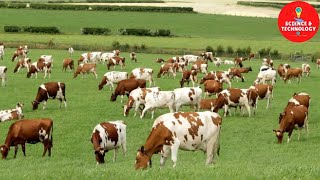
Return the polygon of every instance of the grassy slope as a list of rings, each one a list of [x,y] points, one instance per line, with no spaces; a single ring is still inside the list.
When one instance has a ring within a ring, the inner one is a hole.
[[[3,25],[13,25],[58,26],[67,35],[40,35],[0,33],[0,39],[4,41],[37,42],[46,43],[53,38],[55,43],[72,44],[86,44],[97,48],[103,46],[110,46],[114,40],[132,45],[142,43],[153,48],[174,48],[197,49],[203,49],[209,45],[215,47],[222,44],[224,47],[231,46],[235,49],[250,46],[255,52],[262,48],[271,47],[280,51],[288,53],[302,50],[306,53],[318,51],[319,41],[319,35],[316,35],[310,42],[297,44],[288,42],[278,31],[276,19],[264,18],[242,17],[196,14],[147,13],[129,12],[98,12],[58,11],[28,10],[22,9],[16,10],[12,9],[1,9],[0,14],[3,18],[0,27],[0,31],[3,32]],[[157,29],[170,29],[173,34],[180,37],[174,38],[158,38],[121,36],[85,36],[79,35],[81,27],[107,27],[111,29],[114,35],[118,35],[117,29],[127,27]]]
[[[244,179],[268,178],[277,179],[281,178],[290,179],[302,178],[307,179],[313,179],[320,176],[319,155],[319,140],[320,132],[318,120],[319,114],[317,102],[320,97],[315,85],[320,79],[320,72],[311,64],[312,69],[311,78],[303,78],[301,85],[295,83],[285,84],[278,78],[274,93],[274,99],[271,103],[271,110],[265,110],[266,101],[259,101],[257,114],[253,117],[242,117],[238,112],[235,116],[224,118],[221,137],[221,155],[214,167],[204,167],[205,159],[203,152],[191,152],[179,151],[177,168],[172,170],[170,158],[165,168],[159,171],[159,155],[154,155],[153,160],[153,168],[146,171],[135,171],[133,168],[136,151],[145,141],[149,133],[153,121],[148,113],[145,119],[133,118],[131,111],[129,117],[122,117],[122,105],[119,100],[113,103],[109,101],[111,93],[107,87],[102,91],[97,91],[97,86],[106,70],[103,65],[98,64],[98,80],[91,75],[84,79],[72,79],[72,73],[61,73],[61,65],[62,59],[68,56],[67,51],[47,50],[30,50],[30,57],[34,60],[42,54],[53,54],[55,59],[51,80],[41,78],[42,74],[36,79],[26,79],[25,68],[18,74],[12,74],[14,63],[9,61],[13,49],[6,49],[6,56],[4,61],[0,61],[0,65],[5,65],[9,66],[8,81],[8,86],[0,89],[0,109],[10,108],[14,106],[17,101],[25,102],[25,118],[49,117],[54,120],[54,131],[53,135],[54,143],[53,154],[51,158],[41,158],[42,150],[42,145],[27,145],[27,157],[23,157],[20,148],[16,159],[12,159],[14,151],[10,152],[8,160],[4,160],[0,162],[1,177],[20,179],[39,179],[45,177],[52,179],[106,179],[139,179],[144,178],[151,179],[208,179],[214,177],[221,179]],[[283,109],[292,93],[301,91],[308,92],[312,97],[309,120],[310,129],[309,138],[303,130],[301,142],[297,141],[297,131],[294,131],[291,144],[285,143],[281,145],[276,144],[276,138],[271,129],[277,128],[278,116]],[[96,166],[90,138],[91,132],[94,126],[101,121],[120,119],[125,120],[128,126],[127,131],[127,157],[122,156],[121,149],[116,163],[111,162],[113,151],[106,154],[107,164]],[[32,111],[30,102],[34,100],[38,86],[42,83],[49,81],[62,81],[66,83],[66,94],[68,105],[67,109],[58,110],[58,101],[50,99],[47,105],[48,109]],[[130,72],[133,68],[141,66],[154,68],[156,73],[159,69],[160,64],[152,62],[157,57],[167,58],[173,55],[138,54],[138,64],[127,62],[124,70]],[[232,87],[248,88],[256,76],[261,61],[257,59],[250,62],[245,62],[245,66],[252,66],[253,71],[245,75],[246,81],[244,83],[233,81]],[[171,90],[179,86],[178,79],[182,78],[179,73],[176,80],[163,78],[156,79],[156,84],[164,90]],[[0,123],[0,143],[4,142],[8,128],[12,122]],[[223,66],[217,69],[210,63],[209,70],[225,70],[230,66]],[[167,108],[156,112],[155,116],[168,112]],[[301,62],[288,62],[294,67],[300,67]],[[75,60],[82,52],[76,51]],[[276,66],[284,61],[275,60]],[[123,53],[122,56],[129,58],[128,53]],[[183,110],[188,111],[187,106]]]

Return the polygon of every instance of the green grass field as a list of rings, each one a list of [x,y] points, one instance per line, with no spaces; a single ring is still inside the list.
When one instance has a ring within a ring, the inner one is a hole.
[[[320,114],[318,110],[318,100],[320,96],[317,89],[320,78],[320,71],[316,69],[315,64],[311,64],[312,70],[310,78],[303,78],[302,83],[298,84],[294,81],[290,84],[286,84],[278,78],[274,91],[274,98],[271,102],[271,109],[266,111],[266,101],[262,100],[258,102],[257,114],[252,117],[242,117],[238,111],[235,116],[223,118],[220,155],[215,166],[205,167],[205,155],[201,152],[195,152],[179,151],[178,156],[177,168],[173,169],[171,160],[169,158],[165,167],[159,171],[159,155],[153,156],[153,167],[145,171],[134,171],[134,163],[136,152],[145,141],[151,129],[152,121],[148,112],[144,119],[134,118],[131,111],[129,117],[123,117],[122,105],[119,98],[114,103],[109,101],[111,93],[108,87],[99,92],[97,87],[103,75],[107,71],[104,65],[98,63],[98,80],[91,74],[84,78],[79,77],[74,80],[71,72],[61,72],[62,60],[69,56],[65,50],[30,49],[30,57],[34,62],[41,54],[52,54],[55,60],[51,79],[42,79],[43,74],[39,74],[37,79],[27,79],[25,68],[15,75],[13,71],[14,65],[10,59],[14,49],[6,49],[5,61],[0,61],[0,65],[5,65],[9,68],[7,87],[0,87],[0,109],[13,108],[18,101],[25,103],[24,113],[26,118],[33,118],[48,117],[53,119],[54,123],[52,158],[41,158],[43,148],[41,144],[26,146],[27,157],[23,157],[20,147],[16,160],[13,157],[13,150],[11,150],[7,160],[1,160],[0,165],[1,172],[0,176],[4,179],[97,179],[208,179],[216,178],[225,179],[316,179],[320,176],[319,155],[318,151],[320,131],[318,120]],[[291,142],[278,145],[273,129],[278,128],[278,117],[294,92],[308,92],[311,96],[311,103],[309,114],[309,136],[303,131],[301,140],[297,141],[298,132],[294,130]],[[127,156],[123,157],[121,149],[116,163],[112,163],[113,151],[106,154],[106,164],[96,166],[95,158],[90,140],[93,127],[102,121],[122,119],[127,123]],[[48,101],[46,110],[42,110],[42,103],[39,110],[32,111],[31,104],[35,97],[40,84],[50,81],[60,81],[66,83],[66,96],[68,105],[67,109],[58,109],[59,101],[55,100]],[[124,71],[130,72],[134,67],[151,67],[157,73],[161,64],[155,64],[154,59],[158,57],[168,58],[174,55],[146,54],[138,54],[138,64],[127,61]],[[245,83],[233,81],[232,87],[248,88],[254,80],[261,63],[261,59],[255,59],[250,62],[245,62],[245,66],[251,66],[254,71],[244,75],[246,79]],[[156,84],[163,90],[172,90],[178,87],[181,74],[177,74],[177,79],[158,78],[154,75]],[[9,127],[13,122],[0,123],[0,143],[4,142]],[[275,66],[285,62],[290,63],[292,67],[300,67],[303,62],[291,62],[280,60],[275,60]],[[230,66],[224,65],[218,68],[210,63],[209,70],[227,70]],[[155,117],[168,112],[168,108],[155,111]],[[77,59],[82,52],[76,51],[72,58]],[[128,52],[120,55],[129,58]],[[183,111],[189,111],[189,107],[184,107]]]
[[[295,53],[297,51],[302,51],[305,53],[313,53],[319,51],[320,41],[320,36],[316,35],[312,40],[304,43],[292,43],[286,40],[279,32],[277,26],[277,20],[269,18],[241,17],[199,14],[154,13],[132,12],[107,12],[87,11],[83,12],[77,11],[54,11],[22,9],[1,9],[0,14],[2,18],[0,26],[0,40],[6,42],[17,42],[33,44],[37,43],[46,44],[52,39],[58,45],[87,45],[88,49],[95,50],[101,47],[110,47],[112,42],[116,40],[122,44],[137,45],[144,44],[151,49],[163,49],[168,48],[173,49],[202,50],[209,45],[215,48],[220,44],[224,47],[231,46],[235,49],[251,46],[253,52],[257,52],[259,49],[271,47],[272,50],[276,49],[285,54]],[[6,25],[15,25],[24,26],[28,25],[39,26],[57,26],[65,34],[61,35],[47,35],[4,33],[2,27]],[[128,27],[133,28],[164,29],[170,29],[175,36],[170,38],[154,37],[119,36],[118,29]],[[106,27],[111,29],[113,34],[110,36],[90,36],[80,35],[80,28],[87,27]]]

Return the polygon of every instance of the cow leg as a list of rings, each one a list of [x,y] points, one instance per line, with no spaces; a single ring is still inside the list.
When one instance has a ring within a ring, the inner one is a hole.
[[[291,136],[293,129],[288,132],[288,136],[287,143],[289,143],[291,138]]]
[[[47,146],[49,145],[45,145],[49,142],[44,142],[44,151],[42,157],[44,157],[47,151],[48,147]]]
[[[154,108],[151,112],[151,119],[155,118],[154,117],[154,110],[155,112]]]
[[[14,158],[16,158],[17,153],[18,149],[18,145],[16,145],[14,151]]]
[[[118,151],[118,148],[115,148],[114,150],[113,163],[116,161],[116,155]]]
[[[173,164],[173,168],[174,168],[176,167],[177,157],[179,147],[180,143],[178,139],[175,139],[173,144],[171,146],[171,157]]]
[[[140,118],[142,119],[144,116],[145,112],[151,108],[152,107],[146,106],[145,107],[142,112]]]
[[[43,110],[46,109],[46,101],[44,101],[43,104]]]
[[[44,70],[44,80],[46,78],[47,74],[47,70]]]
[[[251,117],[251,112],[249,104],[246,103],[245,106],[247,110],[249,117]]]
[[[122,147],[123,155],[126,156],[127,149],[126,148],[126,139],[123,139],[122,143]]]
[[[97,78],[97,74],[94,70],[93,75],[94,73],[96,80]]]
[[[164,145],[162,149],[161,157],[160,162],[160,168],[162,168],[164,166],[168,156],[169,156],[170,152],[171,152],[170,147],[171,146],[165,145]]]
[[[24,157],[25,155],[26,157],[25,148],[25,143],[23,143],[24,144],[21,144]]]
[[[121,95],[121,103],[123,103],[123,101],[124,95]]]
[[[227,113],[229,108],[228,105],[224,105],[224,117],[226,117]],[[231,116],[231,113],[228,114]]]
[[[269,109],[270,103],[270,93],[267,98],[267,104],[266,109]]]

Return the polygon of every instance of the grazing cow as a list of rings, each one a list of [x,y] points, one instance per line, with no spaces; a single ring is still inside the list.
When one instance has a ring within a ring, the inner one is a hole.
[[[176,56],[176,57],[169,58],[167,61],[167,63],[175,63],[182,62],[186,62],[184,58],[180,56]]]
[[[12,61],[16,60],[18,57],[25,58],[26,58],[27,54],[26,52],[28,52],[21,46],[19,46],[19,47],[14,53],[12,57]]]
[[[114,150],[113,162],[117,161],[116,160],[116,154],[119,148],[122,147],[123,153],[125,157],[126,153],[126,125],[123,121],[119,120],[115,121],[103,122],[95,126],[92,133],[91,140],[96,158],[97,164],[100,164],[105,163],[104,157],[106,152],[110,150]]]
[[[210,72],[205,76],[201,79],[200,84],[202,84],[207,80],[217,80],[221,82],[219,83],[223,83],[224,82],[228,84],[228,88],[232,88],[231,87],[230,75],[228,71],[212,71]]]
[[[310,65],[305,63],[303,64],[302,65],[302,70],[306,77],[309,77],[311,69]]]
[[[217,99],[201,99],[200,104],[200,110],[208,110],[213,111],[214,107],[216,103]]]
[[[211,96],[213,94],[217,94],[221,92],[223,90],[222,83],[221,83],[217,80],[206,80],[204,83],[204,88],[205,96],[208,95],[206,96]]]
[[[139,87],[141,88],[145,88],[146,86],[146,81],[142,79],[127,79],[119,81],[119,82],[114,92],[111,96],[110,101],[116,101],[117,96],[121,95],[121,104],[123,101],[123,97],[126,93],[130,93],[133,90]]]
[[[259,72],[255,81],[254,80],[254,85],[259,84],[265,84],[267,80],[268,81],[271,81],[271,84],[274,85],[276,81],[276,74],[277,72],[271,68],[266,69],[268,70],[263,70]]]
[[[196,86],[195,85],[195,82],[197,82],[197,71],[193,70],[185,70],[187,71],[183,71],[182,78],[180,82],[181,88],[183,88],[184,84],[184,82],[187,82],[188,86],[190,81],[192,82],[192,87]]]
[[[131,71],[130,78],[137,79],[143,79],[149,82],[149,87],[151,87],[153,82],[154,86],[156,84],[153,81],[153,69],[149,68],[145,68],[139,67],[140,68],[136,68]]]
[[[160,58],[158,58],[154,61],[157,63],[161,63],[165,62],[164,59]]]
[[[240,68],[229,68],[228,70],[229,74],[233,80],[234,77],[237,77],[237,83],[239,78],[240,78],[242,82],[244,82],[244,78],[241,73],[239,69]]]
[[[122,70],[125,65],[125,59],[124,57],[120,57],[116,56],[117,57],[113,57],[110,59],[109,60],[107,64],[108,71],[109,69],[110,71],[110,67],[114,67],[113,68],[115,71],[115,66],[118,65],[120,65],[120,67]]]
[[[74,51],[73,47],[69,47],[68,50],[69,55],[72,56],[74,52]]]
[[[198,72],[201,72],[207,75],[208,73],[207,74],[208,65],[206,61],[200,60],[198,60],[192,65],[191,70],[194,70]]]
[[[53,56],[51,55],[41,55],[40,58],[44,59],[44,60],[46,64],[51,63],[51,66],[53,66]]]
[[[141,119],[143,118],[146,111],[151,110],[151,119],[155,118],[154,117],[154,110],[155,108],[168,107],[171,113],[175,112],[174,111],[175,95],[176,94],[172,91],[160,91],[156,92],[148,92],[145,97],[145,106],[142,112],[140,117]]]
[[[136,53],[134,52],[132,52],[131,51],[130,56],[131,61],[135,61],[136,64],[137,60]]]
[[[320,67],[320,59],[317,59],[316,62],[318,70]]]
[[[178,88],[174,89],[175,99],[175,103],[174,108],[177,113],[182,105],[195,105],[196,110],[199,111],[201,98],[202,93],[202,89],[199,87],[195,87],[193,88],[189,87],[186,87],[182,88]]]
[[[202,59],[198,56],[192,55],[184,55],[183,57],[188,64],[193,63],[197,62],[195,61]]]
[[[50,80],[51,70],[51,63],[46,63],[44,59],[42,58],[41,58],[36,62],[32,63],[27,74],[27,78],[30,78],[34,73],[35,75],[36,80],[37,78],[37,74],[38,72],[42,72],[46,73],[44,75],[44,79],[45,79],[47,75],[47,73]]]
[[[74,60],[70,59],[71,58],[67,58],[63,60],[62,72],[64,69],[65,73],[67,69],[68,69],[69,67],[70,71],[74,69]]]
[[[47,100],[50,98],[54,99],[58,99],[60,102],[60,110],[61,108],[62,100],[64,103],[65,109],[66,107],[67,106],[65,94],[65,83],[59,82],[47,82],[49,83],[41,84],[40,86],[37,93],[36,98],[32,103],[33,107],[33,110],[36,110],[41,102],[43,102],[43,109],[47,108],[46,107]]]
[[[40,119],[30,119],[20,120],[16,122],[13,123],[10,127],[4,144],[0,146],[0,148],[2,155],[2,159],[6,159],[11,146],[15,146],[14,154],[14,158],[16,158],[19,143],[21,145],[24,156],[26,156],[25,149],[25,145],[26,143],[35,144],[39,142],[43,143],[44,147],[44,149],[42,157],[44,157],[48,149],[48,155],[50,158],[51,154],[51,149],[53,145],[52,143],[53,123],[52,119],[46,118],[42,118]]]
[[[235,63],[233,61],[229,60],[224,60],[223,63],[224,64],[230,65],[234,65]]]
[[[19,72],[21,68],[27,68],[27,72],[29,72],[29,70],[31,63],[31,59],[29,58],[24,58],[20,59],[17,63],[15,68],[14,69],[14,73]]]
[[[97,79],[96,66],[96,64],[93,64],[88,63],[84,64],[80,64],[74,74],[74,78],[76,78],[78,75],[79,74],[81,73],[82,74],[82,78],[83,78],[85,74],[93,73],[96,79]]]
[[[7,76],[6,77],[7,67],[5,66],[0,66],[0,77],[2,80],[1,86],[6,86]]]
[[[91,52],[87,53],[83,53],[80,57],[78,61],[78,64],[85,63],[96,63],[100,61],[101,59],[102,52]]]
[[[98,86],[99,91],[100,90],[102,89],[104,85],[110,85],[110,90],[114,89],[114,85],[112,84],[116,83],[115,84],[122,80],[127,79],[128,79],[128,74],[127,72],[111,71],[112,72],[108,72],[103,76],[102,80]]]
[[[212,62],[213,58],[213,52],[204,52],[200,54],[200,57],[203,57],[201,58],[207,61],[208,61],[208,60]]]
[[[270,103],[270,98],[273,98],[273,86],[269,84],[256,84],[258,85],[251,86],[250,85],[249,90],[251,89],[255,89],[257,91],[258,95],[258,99],[265,99],[267,100],[267,104],[266,109],[269,109]],[[257,106],[256,107],[257,109]]]
[[[112,52],[105,52],[107,53],[102,53],[100,59],[101,63],[102,61],[104,65],[105,62],[109,62],[110,59],[111,61],[111,58],[116,57],[116,56],[117,55]]]
[[[173,162],[173,167],[176,167],[178,149],[193,151],[200,150],[206,154],[206,165],[214,164],[216,155],[219,155],[220,145],[220,131],[222,122],[222,118],[217,113],[206,111],[204,112],[180,112],[163,114],[156,119],[153,124],[152,129],[145,144],[138,151],[135,162],[135,169],[145,169],[152,164],[151,159],[153,155],[158,153],[161,155],[160,166],[164,166],[167,158],[171,154],[171,158]]]
[[[126,105],[124,105],[124,116],[127,116],[129,113],[130,109],[134,106],[135,106],[135,110],[134,117],[135,117],[138,110],[140,106],[140,105],[144,105],[145,103],[146,94],[148,93],[155,92],[159,92],[160,90],[160,88],[159,87],[147,88],[141,88],[139,87],[130,92],[128,99],[128,101]]]
[[[289,100],[287,105],[286,108],[294,106],[303,105],[308,108],[309,108],[310,103],[310,99],[311,99],[309,94],[305,93],[294,93],[291,99]]]
[[[249,99],[247,93],[248,90],[246,89],[230,88],[222,91],[218,94],[218,98],[214,107],[213,111],[216,112],[223,107],[224,107],[224,117],[226,117],[226,116],[229,111],[229,107],[232,107],[245,106],[248,112],[249,118],[251,115],[250,107],[249,103]],[[231,117],[231,112],[230,115]]]
[[[216,57],[214,58],[213,59],[213,63],[214,63],[216,67],[218,67],[223,63],[221,59],[222,58]]]
[[[243,67],[243,63],[241,63],[247,59],[248,58],[239,57],[241,58],[237,57],[234,59],[234,61],[235,67],[239,67],[242,68]]]
[[[289,83],[291,83],[291,79],[296,78],[298,81],[299,84],[301,82],[302,74],[302,69],[300,68],[291,68],[289,69],[288,69],[286,74],[284,78],[284,82],[286,83],[289,79]]]
[[[273,62],[273,60],[269,58],[263,58],[262,61],[262,65],[263,65],[273,68],[274,67]]]
[[[116,56],[120,56],[120,50],[114,50],[112,51]]]
[[[287,142],[289,143],[290,141],[291,135],[295,126],[296,125],[297,125],[299,129],[299,133],[298,140],[300,140],[301,132],[302,128],[305,127],[308,134],[308,108],[302,105],[298,105],[300,106],[295,106],[288,108],[286,108],[284,112],[280,113],[279,120],[280,127],[276,130],[272,130],[276,133],[277,140],[278,138],[278,143],[281,144],[283,139],[284,132],[288,132],[288,138]]]
[[[168,78],[170,74],[168,73],[171,73],[172,74],[174,79],[175,79],[176,75],[176,71],[177,73],[179,66],[178,68],[178,63],[164,63],[166,64],[162,64],[160,68],[158,75],[157,73],[157,78],[158,78],[162,77],[160,76],[163,75],[167,74],[167,76]]]
[[[22,107],[25,106],[21,103],[17,103],[16,107],[15,109],[1,110],[0,113],[0,122],[9,121],[9,120],[18,119],[22,119],[24,116],[22,111]]]
[[[285,65],[281,64],[279,64],[278,69],[278,71],[277,69],[280,78],[283,79],[285,77],[288,67],[286,69]]]

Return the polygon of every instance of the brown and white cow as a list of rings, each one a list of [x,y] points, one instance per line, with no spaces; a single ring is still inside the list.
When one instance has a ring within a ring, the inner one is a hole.
[[[26,143],[35,144],[39,142],[43,143],[44,147],[43,156],[42,154],[43,158],[48,150],[48,155],[50,158],[51,154],[52,142],[53,124],[53,122],[51,119],[47,118],[42,118],[40,119],[26,119],[15,122],[10,126],[6,139],[4,144],[0,146],[0,148],[2,155],[2,159],[6,159],[11,146],[15,146],[14,154],[14,158],[16,158],[18,147],[18,145],[21,145],[24,156],[26,156],[25,149],[25,145]]]
[[[319,70],[320,66],[320,59],[317,59],[316,62],[317,67]]]
[[[154,61],[157,63],[161,63],[165,62],[164,59],[160,58],[158,58]]]
[[[174,108],[176,112],[179,111],[180,107],[183,105],[193,105],[195,109],[195,110],[199,111],[201,98],[202,94],[202,89],[199,87],[185,87],[183,88],[178,88],[174,89],[175,99]]]
[[[180,82],[181,88],[184,86],[184,82],[188,82],[187,83],[188,86],[190,81],[192,82],[192,87],[196,86],[195,85],[195,82],[197,82],[197,71],[193,70],[185,70],[184,72],[183,70],[182,78]]]
[[[132,61],[137,62],[137,57],[135,52],[131,52],[130,55],[131,62]]]
[[[287,142],[289,143],[290,141],[291,135],[295,126],[296,125],[297,125],[299,129],[299,133],[298,140],[300,140],[301,132],[302,128],[305,127],[308,134],[308,108],[302,105],[297,105],[299,106],[294,106],[287,108],[286,108],[284,112],[280,113],[279,120],[280,127],[276,130],[272,130],[276,133],[277,140],[278,138],[278,143],[281,144],[283,139],[284,132],[288,132],[288,138]]]
[[[153,80],[153,69],[149,68],[138,67],[140,68],[136,68],[132,70],[129,78],[138,79],[143,79],[149,82],[149,87],[151,87],[153,83],[154,86],[155,84]]]
[[[135,117],[137,112],[140,107],[140,105],[144,105],[146,103],[145,100],[147,93],[155,92],[159,92],[160,90],[160,88],[159,87],[147,88],[142,88],[138,87],[130,92],[127,103],[128,104],[124,105],[124,116],[128,116],[129,112],[132,107],[135,107],[135,111],[134,116]]]
[[[34,73],[37,80],[37,76],[38,72],[44,72],[44,80],[48,74],[48,76],[50,80],[51,70],[51,63],[46,63],[44,59],[42,58],[41,58],[36,62],[32,63],[27,74],[27,78],[30,78]]]
[[[232,88],[231,87],[230,75],[228,71],[210,71],[209,73],[200,80],[200,84],[202,84],[207,80],[217,80],[221,82],[222,83],[224,82],[228,84],[228,88]]]
[[[235,77],[237,77],[237,82],[239,78],[240,79],[241,79],[242,82],[244,82],[244,77],[243,77],[241,72],[240,72],[239,68],[229,68],[228,70],[229,74],[232,79]]]
[[[283,64],[279,64],[277,72],[278,72],[280,78],[283,79],[284,78],[286,74],[286,70],[287,70],[284,66]]]
[[[178,63],[164,63],[166,64],[162,64],[160,68],[158,75],[157,73],[157,78],[158,78],[162,77],[160,76],[163,75],[167,74],[167,76],[168,78],[170,74],[172,74],[174,79],[175,79],[177,71],[178,71]]]
[[[239,67],[242,68],[243,67],[243,63],[242,62],[246,60],[247,60],[247,58],[241,57],[236,57],[234,60],[235,67]]]
[[[215,105],[217,100],[218,99],[214,98],[212,99],[201,99],[200,104],[200,110],[208,110],[213,111]]]
[[[0,78],[2,81],[1,86],[6,86],[7,77],[6,72],[7,74],[7,67],[5,66],[0,66]]]
[[[198,60],[192,65],[191,70],[195,70],[195,71],[203,73],[207,75],[208,65],[206,61],[202,60]]]
[[[128,79],[128,74],[127,72],[111,71],[112,72],[108,72],[105,74],[104,75],[99,85],[98,84],[98,89],[100,90],[102,89],[104,85],[110,85],[110,90],[113,89],[114,89],[114,85],[112,84],[116,84],[120,81],[126,79]]]
[[[223,90],[222,83],[221,83],[217,80],[206,80],[204,83],[204,88],[205,96],[208,95],[206,96],[211,96],[213,94],[217,94],[221,92]]]
[[[218,112],[218,110],[224,107],[224,117],[226,117],[226,116],[229,111],[229,107],[234,107],[243,106],[247,109],[249,117],[251,116],[251,112],[250,108],[249,99],[247,93],[248,89],[230,88],[222,91],[218,94],[218,97],[215,105],[213,110],[214,112]],[[231,117],[231,112],[230,115]]]
[[[205,60],[208,61],[208,60],[212,62],[213,58],[213,52],[202,52],[204,53],[200,53],[200,57]]]
[[[0,122],[1,122],[17,119],[22,119],[24,116],[22,111],[22,107],[25,106],[21,103],[17,103],[15,109],[11,109],[3,110],[0,111]]]
[[[269,109],[270,103],[270,98],[273,98],[273,86],[269,84],[256,84],[258,85],[250,86],[249,89],[255,89],[257,91],[258,95],[258,99],[266,99],[267,101],[266,109]]]
[[[65,83],[59,82],[47,82],[49,83],[41,84],[40,87],[38,89],[38,91],[35,100],[32,102],[33,110],[36,110],[41,102],[43,102],[43,109],[47,108],[46,107],[47,100],[50,98],[53,99],[58,99],[60,102],[60,109],[63,100],[65,108],[67,106],[65,94]]]
[[[80,64],[77,69],[74,73],[74,78],[76,78],[80,73],[82,74],[82,78],[83,78],[85,74],[93,73],[96,79],[97,79],[96,66],[96,64],[84,63],[86,64]]]
[[[185,59],[184,58],[180,56],[176,56],[176,57],[169,58],[166,62],[168,63],[172,63],[185,62]]]
[[[114,150],[113,162],[117,161],[116,160],[116,154],[119,148],[121,147],[123,151],[124,157],[126,154],[126,125],[123,121],[119,120],[115,121],[103,122],[95,126],[92,133],[91,140],[96,158],[97,164],[100,164],[105,163],[104,157],[106,152],[110,150]]]
[[[25,52],[27,52],[21,45],[14,53],[12,57],[12,61],[16,60],[18,57],[25,58],[27,57],[27,53]]]
[[[62,72],[64,69],[65,73],[67,69],[68,69],[69,67],[70,71],[74,69],[74,60],[70,59],[71,58],[67,58],[63,60]]]
[[[298,84],[299,83],[301,82],[302,74],[302,69],[300,68],[291,68],[289,69],[288,69],[286,74],[284,78],[284,82],[286,83],[289,79],[289,83],[291,83],[291,79],[295,78],[296,79],[298,80]]]
[[[107,64],[107,68],[109,71],[112,66],[115,71],[115,66],[118,65],[120,65],[120,67],[122,70],[125,65],[125,59],[124,57],[120,57],[116,56],[117,57],[113,57],[110,59],[109,60]]]
[[[269,66],[267,67],[273,68],[274,67],[273,62],[273,60],[269,58],[263,58],[262,61],[262,65]]]
[[[296,106],[303,105],[308,108],[309,108],[310,102],[310,100],[311,98],[309,94],[303,92],[301,93],[294,93],[292,97],[293,98],[290,98],[286,107],[286,108]]]
[[[116,101],[117,96],[121,95],[121,104],[123,101],[123,96],[127,93],[129,94],[131,91],[139,87],[141,88],[145,88],[146,86],[146,81],[142,79],[127,79],[119,81],[119,82],[114,92],[111,96],[110,101]]]
[[[156,119],[153,124],[152,129],[145,144],[138,151],[135,162],[135,169],[145,169],[152,164],[151,158],[155,154],[161,154],[160,165],[161,167],[165,165],[166,160],[171,153],[171,158],[173,162],[173,167],[176,167],[178,150],[198,151],[199,150],[203,151],[206,155],[206,166],[216,162],[215,161],[216,156],[219,155],[220,145],[220,131],[222,122],[222,118],[217,113],[207,111],[203,112],[180,112],[163,114]]]
[[[302,70],[306,77],[309,77],[310,75],[311,68],[309,64],[303,63],[302,66]]]
[[[27,72],[29,72],[29,70],[31,63],[31,59],[29,58],[24,58],[20,59],[17,63],[15,68],[14,69],[14,73],[19,72],[21,68],[27,68]]]

